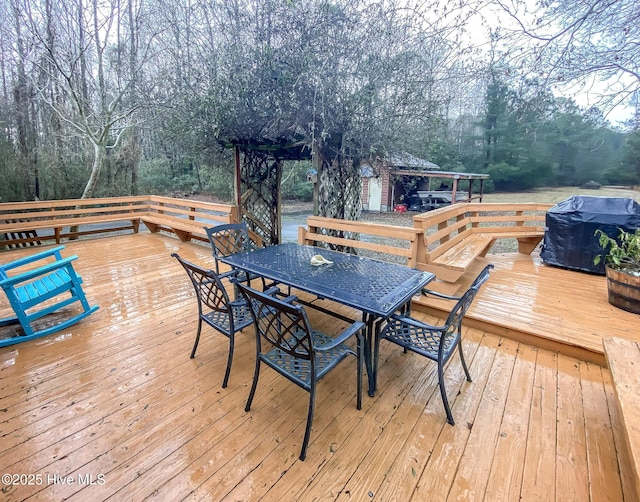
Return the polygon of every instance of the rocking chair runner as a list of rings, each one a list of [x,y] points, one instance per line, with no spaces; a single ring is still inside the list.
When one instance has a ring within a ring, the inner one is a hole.
[[[299,459],[304,461],[310,437],[314,413],[316,386],[317,382],[342,361],[350,355],[357,357],[357,409],[361,409],[363,349],[364,340],[363,335],[364,323],[357,321],[350,325],[334,338],[312,329],[303,307],[264,294],[242,284],[237,284],[251,308],[256,334],[256,350],[257,356],[253,382],[245,410],[249,412],[256,390],[262,362],[305,390],[310,394],[306,429]],[[343,343],[353,336],[357,336],[357,351],[353,350]]]
[[[446,413],[448,423],[454,425],[454,420],[447,398],[444,379],[444,366],[452,356],[457,346],[467,381],[472,381],[467,367],[461,345],[461,329],[463,319],[481,287],[489,278],[489,272],[494,267],[490,263],[480,273],[466,292],[461,296],[452,296],[425,289],[422,293],[457,302],[449,314],[444,325],[440,326],[434,326],[412,318],[406,315],[397,314],[391,317],[376,339],[374,351],[374,373],[377,373],[380,340],[384,339],[403,347],[404,351],[412,351],[436,362],[438,375],[439,386]]]
[[[50,334],[71,326],[97,310],[98,306],[90,306],[81,286],[82,280],[76,273],[71,262],[77,259],[75,255],[63,259],[60,253],[64,246],[57,247],[37,253],[33,255],[0,265],[0,285],[5,292],[16,317],[0,319],[0,326],[20,323],[25,335],[0,339],[0,347],[22,342]],[[82,311],[54,325],[41,329],[34,329],[32,322],[77,302],[81,303]],[[12,275],[8,274],[18,268],[24,271]],[[45,263],[53,257],[53,262]],[[35,268],[28,269],[33,264]]]

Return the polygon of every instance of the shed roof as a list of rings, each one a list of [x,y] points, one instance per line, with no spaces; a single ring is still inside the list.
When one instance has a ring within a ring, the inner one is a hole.
[[[478,179],[482,180],[490,178],[490,175],[485,173],[472,173],[458,172],[436,171],[422,171],[407,169],[394,169],[390,170],[390,174],[404,176],[427,177],[449,178],[470,180],[471,179]]]
[[[391,154],[384,159],[388,166],[392,168],[401,168],[437,170],[441,167],[434,163],[405,152],[400,152]]]
[[[435,170],[440,169],[440,166],[432,162],[420,158],[406,152],[396,152],[383,157],[379,157],[375,159],[384,163],[387,167],[392,168],[416,169],[425,170]],[[361,162],[361,167],[363,170],[363,175],[368,176],[369,170],[373,170],[374,159],[364,159]]]

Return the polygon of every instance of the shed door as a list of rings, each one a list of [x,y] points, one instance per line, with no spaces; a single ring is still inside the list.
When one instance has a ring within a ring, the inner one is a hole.
[[[381,211],[382,189],[382,183],[380,177],[375,178],[371,177],[369,180],[369,211]]]

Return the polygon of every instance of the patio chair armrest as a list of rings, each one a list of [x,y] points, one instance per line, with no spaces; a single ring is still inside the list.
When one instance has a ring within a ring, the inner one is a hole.
[[[315,350],[322,351],[330,350],[343,343],[357,333],[362,331],[365,325],[362,321],[356,321],[349,326],[330,342],[329,343],[315,346]]]
[[[295,295],[289,295],[287,296],[279,299],[283,302],[286,303],[293,303],[297,301],[298,299],[299,298]]]
[[[68,267],[72,261],[78,258],[74,255],[42,266],[8,278],[0,280],[0,287],[11,286],[18,284],[49,273],[55,270]]]
[[[273,286],[263,291],[263,294],[275,297],[280,293],[280,289],[276,286]],[[289,295],[289,296],[278,298],[278,300],[287,303],[292,303],[298,300],[298,297],[294,295]],[[244,305],[247,303],[243,298],[239,300],[235,300],[230,302],[230,304],[235,306],[240,305]]]
[[[422,294],[429,295],[448,300],[453,300],[457,301],[461,298],[458,296],[449,295],[435,291],[426,288],[422,289]]]
[[[444,330],[444,326],[437,326],[433,325],[420,321],[408,316],[402,315],[395,315],[391,317],[395,320],[400,321],[414,327],[426,329],[436,331],[440,331]]]
[[[296,295],[292,295],[284,296],[281,292],[278,286],[275,285],[263,291],[264,294],[271,296],[277,297],[278,295],[282,295],[282,297],[278,298],[281,301],[287,303],[292,303],[298,300],[298,298]]]
[[[263,294],[276,297],[279,295],[282,295],[278,299],[283,302],[288,303],[292,303],[298,300],[298,298],[296,295],[292,295],[284,296],[281,292],[278,286],[274,285],[263,291]]]
[[[25,257],[16,260],[5,264],[1,264],[0,267],[4,269],[4,270],[8,270],[37,261],[54,255],[58,258],[60,258],[59,254],[61,250],[63,250],[65,246],[56,246],[56,247]]]
[[[280,291],[278,287],[277,286],[273,286],[263,291],[264,294],[266,295],[273,296],[277,295]]]
[[[231,278],[236,277],[238,274],[238,270],[230,270],[228,271],[220,274],[217,276],[221,279],[230,277],[228,278]]]

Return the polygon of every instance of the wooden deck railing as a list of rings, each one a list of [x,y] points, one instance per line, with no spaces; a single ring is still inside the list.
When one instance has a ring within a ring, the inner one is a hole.
[[[324,243],[334,246],[344,246],[388,255],[405,262],[408,266],[435,273],[440,280],[455,283],[478,256],[484,256],[499,238],[516,239],[520,253],[531,253],[544,236],[544,217],[551,204],[505,204],[459,203],[415,216],[413,227],[402,227],[318,217],[308,217],[308,228],[300,227],[298,239],[299,243],[314,244]],[[5,235],[1,245],[10,247],[52,240],[59,244],[63,238],[75,238],[85,235],[126,231],[137,232],[142,221],[151,232],[166,231],[175,234],[183,241],[195,240],[208,241],[203,227],[238,221],[236,206],[150,195],[126,197],[7,203],[0,204],[0,236]]]
[[[421,240],[422,230],[410,227],[403,227],[314,216],[310,216],[307,221],[308,227],[300,226],[298,232],[298,243],[310,245],[328,244],[338,249],[345,248],[352,248],[370,251],[387,255],[397,256],[406,259],[405,263],[412,268],[417,268],[419,241]]]
[[[402,227],[318,217],[308,217],[308,227],[299,227],[298,243],[316,245],[320,243],[372,251],[405,258],[408,266],[435,273],[441,281],[456,282],[478,256],[484,256],[498,239],[505,238],[518,240],[518,252],[530,254],[543,238],[545,214],[552,204],[504,204],[461,203],[414,216],[414,227]]]
[[[206,241],[207,237],[203,227],[238,221],[236,206],[203,202],[159,196],[140,196],[5,203],[0,204],[0,236],[5,236],[0,244],[10,247],[28,244],[33,245],[50,240],[60,243],[63,238],[75,238],[86,235],[127,231],[137,233],[141,221],[153,232],[164,231],[173,233],[185,242],[192,239]]]

